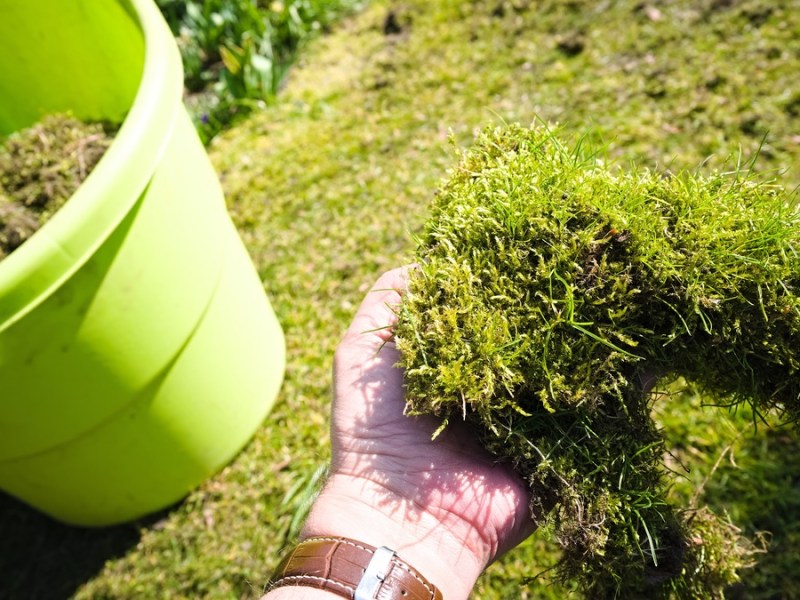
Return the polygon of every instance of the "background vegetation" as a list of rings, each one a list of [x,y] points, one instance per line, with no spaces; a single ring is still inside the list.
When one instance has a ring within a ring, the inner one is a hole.
[[[338,17],[359,5],[359,0],[155,0],[176,36],[183,59],[188,106],[203,140],[207,142],[220,131],[255,108],[262,108],[273,99],[298,51],[306,41],[324,30]]]
[[[614,160],[660,169],[720,167],[730,155],[761,156],[755,165],[791,189],[800,183],[800,2],[796,0],[667,0],[663,2],[571,0],[473,0],[377,0],[306,47],[274,102],[215,139],[209,150],[222,179],[231,213],[249,249],[287,335],[289,365],[279,402],[256,436],[234,462],[171,509],[140,522],[97,532],[58,526],[9,498],[0,498],[0,598],[257,598],[283,547],[290,543],[327,461],[330,367],[334,347],[370,283],[384,270],[407,261],[413,253],[412,233],[420,230],[435,189],[455,160],[447,137],[460,146],[470,145],[474,129],[488,123],[560,121],[568,132],[594,131]],[[698,409],[703,398],[676,386],[679,397],[655,406],[672,448],[668,459],[681,475],[672,490],[689,501],[699,486],[704,500],[727,512],[746,531],[771,530],[772,548],[730,598],[800,598],[800,531],[796,517],[800,503],[800,467],[796,437],[789,429],[752,428],[751,414]],[[479,599],[565,598],[567,591],[550,585],[544,577],[521,589],[521,580],[547,570],[555,560],[545,530],[487,571],[473,595]]]

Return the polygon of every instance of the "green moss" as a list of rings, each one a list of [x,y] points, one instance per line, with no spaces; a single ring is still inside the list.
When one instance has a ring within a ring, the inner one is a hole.
[[[114,128],[100,123],[84,123],[67,114],[47,115],[33,126],[10,135],[0,147],[0,259],[21,245],[64,204],[86,178],[111,144]]]
[[[416,255],[421,267],[412,277],[397,333],[407,378],[409,412],[471,421],[489,450],[512,463],[528,481],[533,492],[534,519],[552,525],[565,555],[558,568],[564,579],[577,579],[590,598],[676,593],[683,598],[720,597],[754,553],[729,522],[704,509],[681,512],[667,502],[663,438],[651,417],[651,396],[643,392],[644,382],[655,377],[668,381],[682,375],[722,404],[750,403],[756,412],[784,411],[791,420],[800,416],[800,297],[796,294],[800,276],[800,220],[793,196],[742,171],[706,176],[689,173],[665,175],[650,171],[624,173],[606,166],[579,142],[566,146],[546,126],[487,129],[462,159],[436,197]]]

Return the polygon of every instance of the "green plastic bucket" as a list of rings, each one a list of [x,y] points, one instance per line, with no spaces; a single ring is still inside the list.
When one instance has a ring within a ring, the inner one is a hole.
[[[277,394],[284,370],[284,338],[255,270],[227,214],[219,182],[183,106],[181,60],[171,34],[152,0],[0,0],[0,135],[34,124],[44,113],[70,111],[81,119],[125,119],[110,149],[67,204],[28,241],[0,263],[0,488],[63,522],[94,526],[123,522],[172,504],[230,460],[245,444],[265,418]]]

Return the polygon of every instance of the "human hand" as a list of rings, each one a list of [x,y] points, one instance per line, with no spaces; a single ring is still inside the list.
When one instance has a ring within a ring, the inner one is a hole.
[[[467,598],[478,576],[493,561],[533,532],[526,484],[506,465],[499,464],[479,446],[467,424],[451,424],[438,438],[431,439],[439,423],[432,417],[409,417],[404,415],[403,372],[395,366],[399,359],[391,328],[398,320],[394,312],[405,288],[407,268],[386,272],[368,293],[337,350],[334,365],[334,398],[332,418],[332,472],[305,525],[303,536],[345,536],[376,546],[388,545],[436,585],[448,600]]]

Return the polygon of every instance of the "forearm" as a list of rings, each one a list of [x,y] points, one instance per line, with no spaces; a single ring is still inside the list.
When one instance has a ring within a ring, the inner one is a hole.
[[[334,600],[340,597],[331,592],[315,589],[308,587],[294,586],[296,587],[284,587],[278,588],[268,593],[262,600]]]

